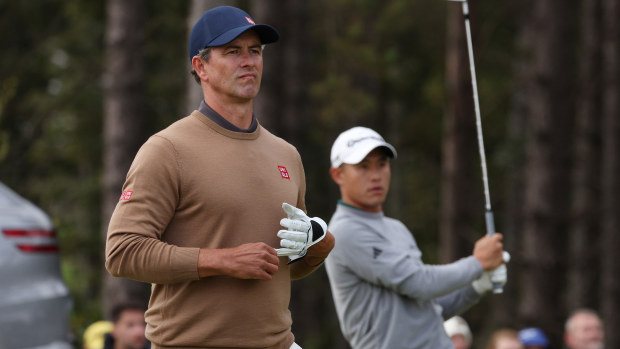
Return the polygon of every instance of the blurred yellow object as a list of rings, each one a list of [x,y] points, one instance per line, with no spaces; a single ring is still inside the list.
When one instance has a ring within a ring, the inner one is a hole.
[[[105,334],[111,332],[113,328],[113,323],[109,321],[97,321],[90,325],[85,331],[83,337],[84,349],[103,349],[104,345],[104,338]]]

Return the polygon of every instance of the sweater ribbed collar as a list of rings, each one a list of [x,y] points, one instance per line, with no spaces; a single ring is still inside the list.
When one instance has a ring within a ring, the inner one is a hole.
[[[242,129],[234,125],[227,120],[218,113],[208,106],[204,100],[202,100],[199,106],[198,110],[214,122],[220,126],[230,131],[237,132],[250,133],[255,132],[258,126],[258,123],[254,115],[252,115],[252,119],[250,127],[247,129]]]

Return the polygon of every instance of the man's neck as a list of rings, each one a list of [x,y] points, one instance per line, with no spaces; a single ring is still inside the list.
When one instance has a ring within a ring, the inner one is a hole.
[[[206,95],[205,98],[205,102],[216,112],[226,120],[238,128],[245,130],[250,128],[252,121],[253,106],[252,99],[244,103],[222,103],[221,100],[214,98],[209,99]]]
[[[354,201],[344,199],[340,199],[339,201],[338,199],[338,203],[345,206],[363,211],[371,213],[378,213],[382,212],[382,207],[381,205],[377,206],[367,207],[361,205],[357,205],[352,202]]]

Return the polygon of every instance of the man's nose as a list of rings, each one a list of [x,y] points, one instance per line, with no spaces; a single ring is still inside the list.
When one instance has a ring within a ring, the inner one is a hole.
[[[251,53],[252,52],[247,51],[243,51],[240,57],[241,59],[241,65],[244,66],[251,66],[256,65],[256,56]]]
[[[372,166],[370,169],[370,174],[371,178],[376,180],[381,178],[381,169],[377,166]]]

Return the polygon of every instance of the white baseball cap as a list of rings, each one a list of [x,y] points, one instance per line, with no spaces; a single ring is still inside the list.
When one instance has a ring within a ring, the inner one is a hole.
[[[385,141],[381,135],[369,128],[357,126],[345,131],[340,134],[335,141],[331,150],[331,166],[336,168],[344,163],[351,164],[357,164],[363,160],[371,151],[378,147],[384,147],[388,149],[392,158],[397,158],[397,153],[394,147]]]

